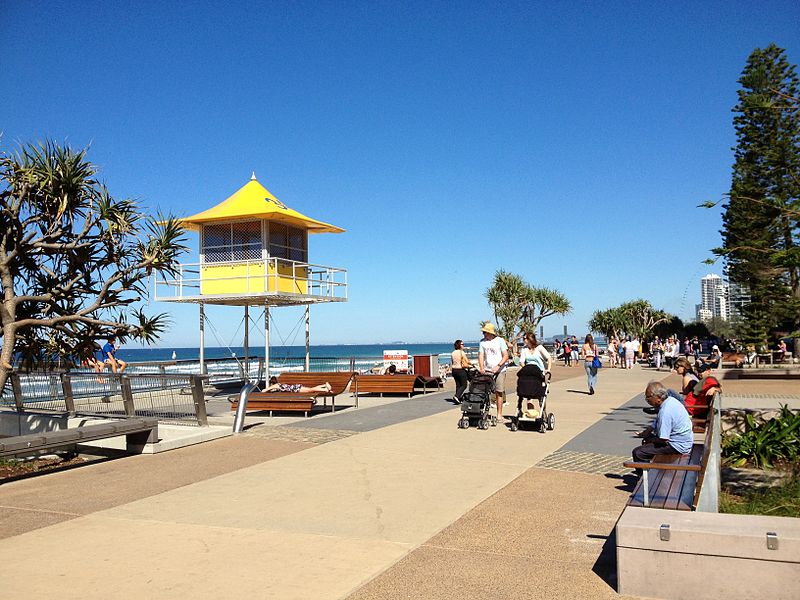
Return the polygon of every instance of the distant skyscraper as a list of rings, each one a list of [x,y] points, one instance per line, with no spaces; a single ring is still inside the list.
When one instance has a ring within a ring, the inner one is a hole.
[[[698,320],[707,321],[713,318],[718,318],[726,321],[730,319],[730,308],[728,294],[729,289],[727,283],[719,276],[715,274],[709,274],[701,279],[701,302],[697,307],[697,311],[696,315]]]

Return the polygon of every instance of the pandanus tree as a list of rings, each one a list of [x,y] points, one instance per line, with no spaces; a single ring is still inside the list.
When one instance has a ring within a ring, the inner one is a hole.
[[[648,301],[641,299],[624,303],[620,306],[594,312],[589,322],[589,326],[592,331],[601,333],[607,337],[619,337],[623,334],[643,338],[651,334],[658,325],[669,321],[673,317],[662,310],[654,309]]]
[[[499,269],[495,274],[492,286],[486,290],[486,297],[493,310],[499,329],[499,334],[511,343],[513,349],[526,332],[534,332],[542,319],[555,314],[568,314],[572,309],[570,301],[558,290],[530,285],[520,276]]]
[[[49,141],[36,144],[22,144],[16,152],[0,154],[0,283],[2,287],[0,373],[1,390],[15,362],[30,368],[50,366],[54,363],[71,364],[92,353],[97,341],[115,334],[122,343],[131,338],[151,343],[163,332],[169,320],[165,314],[146,315],[140,305],[147,294],[147,278],[154,272],[174,273],[177,257],[186,250],[183,230],[174,217],[145,217],[134,200],[113,198],[97,177],[97,168],[86,159],[87,152]]]

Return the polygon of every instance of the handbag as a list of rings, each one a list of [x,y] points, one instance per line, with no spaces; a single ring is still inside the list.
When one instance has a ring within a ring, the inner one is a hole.
[[[596,369],[602,368],[602,364],[600,358],[596,355],[597,349],[595,345],[595,355],[593,358],[592,363],[592,367]]]

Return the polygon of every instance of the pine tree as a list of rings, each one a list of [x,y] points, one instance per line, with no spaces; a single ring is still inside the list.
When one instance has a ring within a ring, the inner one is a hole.
[[[730,194],[723,217],[723,247],[714,251],[725,258],[730,279],[749,288],[752,301],[743,311],[752,332],[800,327],[800,154],[800,96],[796,67],[788,63],[783,50],[773,44],[764,49],[757,49],[750,55],[740,78],[739,102],[733,110],[737,141]]]

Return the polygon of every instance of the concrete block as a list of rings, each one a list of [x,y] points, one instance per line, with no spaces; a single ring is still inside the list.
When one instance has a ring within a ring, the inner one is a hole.
[[[670,599],[703,599],[800,598],[800,520],[791,518],[676,511],[627,507],[618,521],[616,529],[619,590],[621,594]],[[775,532],[778,540],[778,549],[768,549],[767,532]],[[660,532],[662,525],[669,525],[669,539],[664,541]]]

